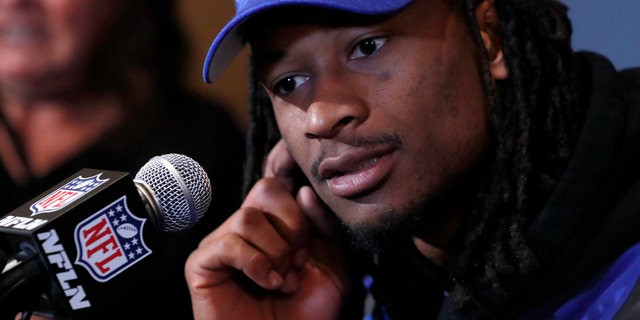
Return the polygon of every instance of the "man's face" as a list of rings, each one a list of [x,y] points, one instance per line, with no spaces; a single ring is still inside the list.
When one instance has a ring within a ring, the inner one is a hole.
[[[477,63],[477,53],[464,19],[456,8],[436,0],[416,2],[391,18],[374,24],[343,27],[328,27],[324,25],[290,25],[268,29],[258,40],[252,41],[252,50],[258,62],[257,72],[272,101],[279,128],[293,156],[321,198],[349,228],[374,234],[397,221],[404,221],[408,215],[419,215],[422,219],[445,224],[458,218],[458,211],[436,212],[424,210],[432,199],[440,199],[443,193],[469,174],[482,159],[488,142],[487,105]],[[448,199],[456,206],[465,206],[464,200],[469,198],[468,194],[455,194]]]

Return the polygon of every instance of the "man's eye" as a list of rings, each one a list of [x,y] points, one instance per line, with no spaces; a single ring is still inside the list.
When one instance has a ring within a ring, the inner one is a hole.
[[[284,78],[279,81],[274,85],[273,92],[278,95],[283,96],[288,94],[309,80],[309,76],[303,76],[291,76]]]
[[[350,59],[356,59],[372,55],[382,47],[386,42],[389,39],[385,37],[379,37],[375,38],[368,38],[361,41],[357,43],[351,55]]]

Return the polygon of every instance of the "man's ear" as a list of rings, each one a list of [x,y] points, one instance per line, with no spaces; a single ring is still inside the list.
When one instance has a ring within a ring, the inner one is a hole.
[[[509,73],[503,53],[501,42],[501,29],[498,14],[494,4],[494,0],[484,0],[476,7],[476,16],[481,36],[488,53],[489,66],[492,77],[496,80],[503,80],[509,77]]]

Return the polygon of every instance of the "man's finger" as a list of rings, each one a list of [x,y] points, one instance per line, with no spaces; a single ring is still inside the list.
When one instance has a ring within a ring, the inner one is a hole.
[[[339,223],[338,219],[322,201],[310,186],[302,186],[299,191],[296,199],[299,205],[305,213],[307,217],[311,222],[317,232],[322,235],[328,235],[336,230],[336,227]]]
[[[298,167],[296,163],[283,140],[280,140],[269,153],[263,165],[263,173],[264,177],[274,177],[280,179],[289,189],[292,193],[295,184],[294,175]]]

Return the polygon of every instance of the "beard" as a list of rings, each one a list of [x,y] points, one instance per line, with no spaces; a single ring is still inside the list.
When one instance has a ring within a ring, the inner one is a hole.
[[[466,173],[452,179],[450,184],[441,189],[440,193],[419,196],[399,209],[389,208],[382,213],[376,221],[363,222],[353,225],[344,227],[353,245],[357,248],[373,255],[383,254],[390,250],[395,250],[409,246],[415,246],[412,238],[417,237],[429,243],[428,239],[437,240],[439,235],[443,235],[442,231],[450,228],[449,225],[456,220],[465,219],[460,214],[470,211],[473,205],[477,184],[480,180],[473,174]],[[463,235],[459,234],[448,240],[456,241]]]
[[[372,255],[380,255],[390,250],[394,250],[409,245],[413,245],[413,237],[427,234],[433,231],[437,231],[442,226],[448,222],[451,217],[446,214],[450,211],[445,209],[444,202],[440,199],[428,198],[424,198],[425,200],[418,202],[411,203],[398,210],[387,209],[380,217],[377,221],[373,222],[356,224],[350,227],[346,227],[350,240],[355,247],[364,251]]]

